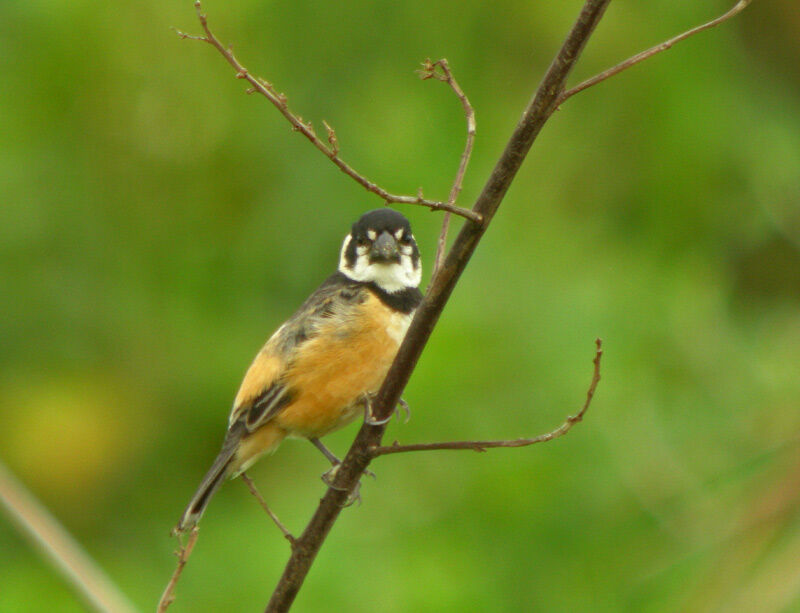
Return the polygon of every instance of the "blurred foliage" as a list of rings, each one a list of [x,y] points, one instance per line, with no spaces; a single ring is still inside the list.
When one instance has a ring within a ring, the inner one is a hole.
[[[404,442],[534,435],[554,427],[583,401],[596,335],[606,340],[603,378],[588,419],[563,440],[527,449],[384,457],[362,489],[365,504],[343,512],[297,601],[298,611],[800,611],[800,62],[800,13],[792,0],[757,2],[740,16],[570,100],[546,127],[453,297],[405,394],[414,414],[409,425],[392,425],[387,436]],[[169,27],[198,32],[192,3],[29,2],[0,2],[0,180],[4,198],[0,216],[0,456],[67,526],[143,611],[152,609],[175,564],[168,532],[217,450],[240,376],[265,338],[333,268],[342,236],[360,212],[380,205],[296,135],[262,98],[245,96],[229,67],[209,46],[179,39]],[[335,125],[345,159],[391,191],[445,197],[462,148],[465,127],[458,101],[441,83],[417,81],[412,71],[423,58],[446,56],[477,110],[478,137],[461,202],[475,198],[525,104],[580,7],[577,2],[207,2],[210,23],[250,69],[274,82],[302,117]],[[288,555],[286,544],[239,482],[225,486],[209,508],[195,553],[178,588],[174,611],[254,611],[263,607]],[[731,2],[658,2],[612,2],[572,82],[726,10]],[[0,523],[0,611],[81,611],[81,604],[4,518]],[[299,532],[317,505],[325,462],[309,444],[289,442],[252,472],[279,517]],[[406,208],[429,264],[441,216]],[[343,453],[355,433],[354,426],[330,437],[332,448]]]

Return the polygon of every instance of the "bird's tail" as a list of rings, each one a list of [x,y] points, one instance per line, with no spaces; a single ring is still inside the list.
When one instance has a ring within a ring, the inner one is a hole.
[[[206,474],[197,490],[187,506],[179,521],[175,527],[173,532],[180,533],[188,531],[195,527],[202,515],[212,496],[230,473],[230,469],[238,444],[241,439],[244,429],[238,422],[229,430],[222,448],[212,466]]]

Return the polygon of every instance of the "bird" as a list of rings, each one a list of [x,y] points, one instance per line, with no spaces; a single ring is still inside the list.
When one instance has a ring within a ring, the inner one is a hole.
[[[422,270],[419,249],[407,217],[392,209],[382,208],[364,213],[353,225],[342,243],[337,270],[312,293],[292,316],[275,331],[260,350],[249,367],[234,399],[222,448],[191,499],[175,528],[176,533],[185,533],[197,525],[211,498],[224,481],[239,476],[262,456],[274,452],[284,438],[306,438],[316,446],[337,469],[340,460],[319,440],[325,435],[350,423],[362,413],[370,421],[370,400],[380,387],[406,333],[414,313],[423,297],[419,289]]]

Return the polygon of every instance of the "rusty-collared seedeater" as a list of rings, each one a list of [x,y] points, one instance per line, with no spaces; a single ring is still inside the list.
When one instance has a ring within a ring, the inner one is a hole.
[[[234,401],[222,449],[181,517],[176,530],[187,531],[196,525],[212,496],[225,479],[237,477],[263,455],[274,451],[285,437],[307,437],[336,466],[338,460],[318,439],[351,422],[360,414],[369,415],[369,399],[379,388],[394,358],[422,296],[418,288],[422,276],[419,250],[407,219],[392,209],[384,208],[365,213],[352,227],[341,248],[338,268],[267,341],[248,369]]]

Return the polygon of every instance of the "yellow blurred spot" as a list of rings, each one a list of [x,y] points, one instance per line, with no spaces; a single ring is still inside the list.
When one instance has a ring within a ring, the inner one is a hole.
[[[4,458],[33,489],[48,493],[48,497],[57,497],[65,502],[84,500],[86,495],[99,488],[130,460],[140,438],[139,420],[130,406],[129,391],[120,389],[99,379],[53,379],[46,382],[17,379],[6,383],[0,393],[0,412],[3,416],[3,427],[0,431],[0,447]]]

